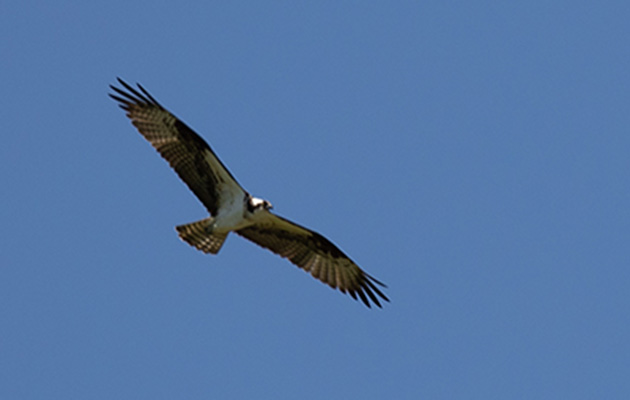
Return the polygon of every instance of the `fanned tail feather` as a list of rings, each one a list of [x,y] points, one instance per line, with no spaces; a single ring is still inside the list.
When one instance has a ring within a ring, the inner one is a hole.
[[[206,253],[217,254],[222,246],[226,238],[228,233],[212,233],[212,225],[214,218],[210,217],[199,221],[187,224],[177,226],[176,229],[180,238],[192,246]]]

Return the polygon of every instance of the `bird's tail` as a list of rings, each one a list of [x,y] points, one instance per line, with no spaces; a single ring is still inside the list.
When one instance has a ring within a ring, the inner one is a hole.
[[[212,232],[212,225],[214,221],[214,218],[211,217],[195,222],[178,226],[175,227],[181,239],[197,249],[207,253],[217,254],[222,246],[229,232],[223,233],[216,233]]]

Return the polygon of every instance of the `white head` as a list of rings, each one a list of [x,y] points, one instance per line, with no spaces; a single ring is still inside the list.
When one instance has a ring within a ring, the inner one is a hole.
[[[248,208],[250,212],[254,212],[258,210],[263,210],[261,209],[269,210],[273,208],[272,204],[266,200],[258,198],[253,197],[249,197],[248,202]]]

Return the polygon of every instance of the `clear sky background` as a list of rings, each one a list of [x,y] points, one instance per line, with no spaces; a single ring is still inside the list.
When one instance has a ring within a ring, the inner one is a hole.
[[[299,2],[5,1],[0,7],[0,116],[3,128],[0,149],[0,398],[5,399],[456,399],[627,399],[630,395],[630,111],[630,4],[626,1],[431,2],[335,1]],[[386,284],[391,303],[373,310],[323,285],[285,260],[232,234],[218,256],[205,255],[179,240],[173,226],[206,217],[205,209],[136,130],[106,93],[117,76],[143,84],[160,102],[203,136],[246,189],[272,202],[277,213],[321,232],[348,253],[360,266]]]

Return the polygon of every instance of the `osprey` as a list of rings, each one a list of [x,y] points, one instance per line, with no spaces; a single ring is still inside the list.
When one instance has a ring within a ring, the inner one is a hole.
[[[370,307],[370,300],[381,308],[379,298],[390,301],[376,285],[386,286],[362,270],[334,244],[320,234],[294,223],[271,212],[272,206],[270,202],[252,196],[241,187],[205,141],[196,133],[163,107],[139,84],[137,90],[119,78],[117,79],[124,89],[109,85],[116,94],[109,94],[126,113],[140,133],[165,159],[208,210],[210,216],[202,220],[175,227],[182,240],[205,253],[217,254],[229,233],[233,232],[287,259],[316,278],[332,287],[349,294],[355,299],[360,298],[365,305]]]

